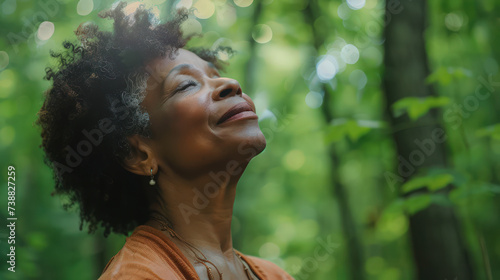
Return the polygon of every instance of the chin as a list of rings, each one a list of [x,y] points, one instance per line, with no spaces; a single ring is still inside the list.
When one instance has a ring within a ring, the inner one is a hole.
[[[259,130],[244,138],[239,141],[236,151],[237,155],[237,158],[244,162],[249,162],[253,158],[259,154],[265,149],[266,145],[266,140],[263,133]]]
[[[259,134],[252,140],[252,143],[256,150],[259,155],[265,148],[267,144],[264,134],[259,130]]]

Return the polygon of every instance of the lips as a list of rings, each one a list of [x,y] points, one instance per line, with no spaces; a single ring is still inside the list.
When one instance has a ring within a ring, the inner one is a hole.
[[[238,116],[245,117],[244,115],[255,115],[255,113],[253,109],[248,103],[249,102],[241,102],[232,107],[222,115],[217,124],[218,125],[227,121],[230,119],[234,119]],[[247,112],[249,113],[244,113]]]

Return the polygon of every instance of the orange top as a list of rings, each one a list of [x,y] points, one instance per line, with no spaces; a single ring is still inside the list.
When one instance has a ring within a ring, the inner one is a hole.
[[[131,236],[126,238],[126,242],[122,249],[113,257],[109,261],[99,279],[100,280],[118,279],[122,280],[131,279],[149,279],[200,280],[192,265],[173,242],[161,231],[153,227],[146,225],[140,225],[134,231]],[[288,280],[293,278],[279,267],[271,262],[251,256],[246,256],[236,251],[250,267],[254,274],[261,280]]]

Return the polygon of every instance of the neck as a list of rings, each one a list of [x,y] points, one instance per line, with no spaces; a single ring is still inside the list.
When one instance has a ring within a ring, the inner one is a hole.
[[[231,232],[231,224],[237,184],[242,173],[241,171],[236,175],[231,175],[225,170],[211,171],[192,178],[185,178],[169,171],[160,169],[157,181],[158,192],[151,197],[153,202],[150,209],[166,218],[174,232],[184,240],[196,247],[212,253],[225,255],[229,258],[233,258],[233,250]],[[150,220],[149,224],[154,226],[154,222]]]

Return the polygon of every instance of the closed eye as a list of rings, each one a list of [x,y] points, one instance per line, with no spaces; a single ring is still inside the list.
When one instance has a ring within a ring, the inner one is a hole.
[[[188,89],[188,88],[192,86],[196,86],[197,85],[195,81],[189,80],[185,82],[180,84],[177,88],[176,87],[175,93],[184,91]]]

